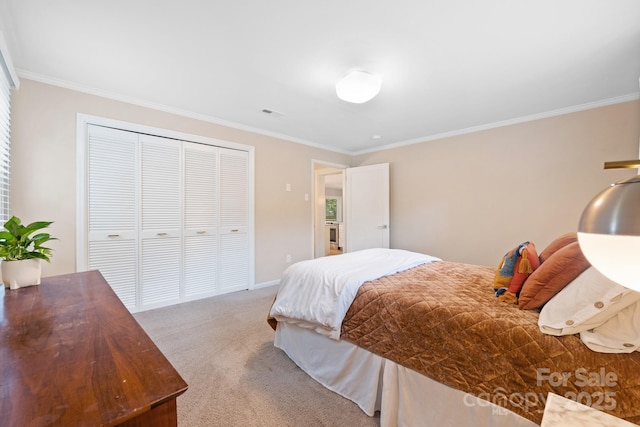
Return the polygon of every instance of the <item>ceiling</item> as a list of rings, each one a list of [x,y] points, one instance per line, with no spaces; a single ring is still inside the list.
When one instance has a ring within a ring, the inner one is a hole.
[[[358,153],[580,109],[638,98],[640,67],[640,0],[379,0],[267,1],[245,0],[0,0],[0,25],[19,76],[106,95],[294,141],[348,153]],[[362,69],[381,76],[383,83],[380,95],[365,104],[350,104],[335,97],[335,82],[352,69]]]

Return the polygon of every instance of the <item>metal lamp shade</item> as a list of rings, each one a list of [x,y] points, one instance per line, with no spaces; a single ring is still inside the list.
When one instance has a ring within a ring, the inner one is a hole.
[[[578,238],[580,246],[585,256],[590,263],[605,276],[614,281],[633,290],[640,291],[640,175],[629,179],[617,182],[597,195],[586,207],[582,214],[578,229]]]

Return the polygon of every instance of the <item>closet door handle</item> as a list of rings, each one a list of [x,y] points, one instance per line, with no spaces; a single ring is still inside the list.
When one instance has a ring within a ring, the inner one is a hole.
[[[196,233],[200,235],[204,234],[207,232],[205,231],[197,231]]]
[[[231,232],[239,232],[239,229],[231,229]]]
[[[158,235],[156,236],[166,236],[169,234],[165,232],[160,232],[156,234]]]
[[[121,236],[118,234],[110,234],[106,236],[109,238],[116,238]]]

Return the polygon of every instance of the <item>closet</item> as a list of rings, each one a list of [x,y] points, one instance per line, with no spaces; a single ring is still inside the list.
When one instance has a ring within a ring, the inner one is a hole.
[[[84,220],[84,235],[78,245],[79,270],[99,270],[128,309],[133,312],[249,288],[252,283],[252,227],[250,215],[250,157],[248,151],[91,124],[86,124],[85,164],[82,169],[85,181]]]

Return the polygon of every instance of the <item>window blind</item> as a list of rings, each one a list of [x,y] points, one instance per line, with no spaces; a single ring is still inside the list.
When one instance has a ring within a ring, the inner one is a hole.
[[[0,73],[0,166],[0,222],[3,223],[9,219],[9,201],[10,179],[10,86],[5,73]]]
[[[9,200],[10,202],[10,165],[11,131],[11,90],[18,87],[18,80],[12,65],[2,33],[0,33],[0,223],[4,223],[9,219],[10,211]]]

